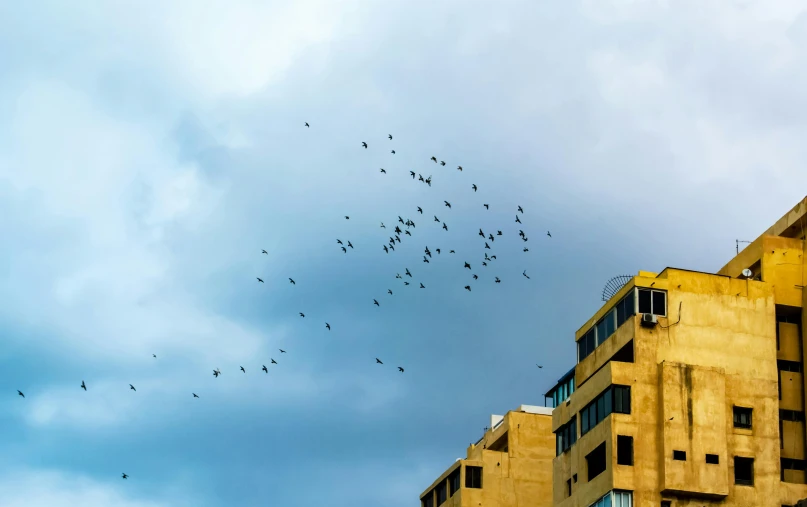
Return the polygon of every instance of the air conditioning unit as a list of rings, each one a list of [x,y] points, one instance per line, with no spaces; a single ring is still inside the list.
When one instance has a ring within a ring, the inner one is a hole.
[[[641,325],[645,327],[653,327],[658,323],[656,314],[643,313],[641,317]]]

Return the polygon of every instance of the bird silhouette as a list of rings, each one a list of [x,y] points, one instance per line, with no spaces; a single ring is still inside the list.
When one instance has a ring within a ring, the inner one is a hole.
[[[240,367],[241,371],[245,373],[245,370],[243,366]]]
[[[405,268],[405,275],[410,277],[411,279],[412,275],[408,269],[409,268]]]
[[[464,288],[469,291],[471,291],[471,287],[467,285]]]
[[[489,235],[489,239],[491,242],[495,241],[495,239],[492,233],[490,234]]]
[[[383,249],[386,253],[389,253],[389,249],[386,244],[385,246],[384,244]]]
[[[447,201],[444,201],[444,203],[446,207],[451,208],[451,204]]]
[[[516,216],[515,222],[517,223],[521,223],[521,222],[518,216]]]
[[[488,210],[489,210],[489,204],[483,204],[484,207]]]
[[[404,280],[404,285],[408,286],[409,284],[410,286],[410,283],[405,281]]]
[[[376,306],[380,306],[380,305],[377,300],[373,299],[373,301]]]
[[[458,171],[462,171],[463,170],[462,166],[458,166],[457,169]]]
[[[390,134],[391,135],[388,135],[389,140],[392,140],[393,138],[394,137]]]
[[[447,165],[446,164],[444,161],[440,161],[440,165],[443,166]]]
[[[439,255],[441,251],[441,249],[437,248],[436,251]]]
[[[521,213],[523,213],[523,210],[521,206],[520,205],[517,207],[517,211]]]
[[[264,365],[262,365],[262,371],[265,371],[263,372],[268,373],[268,370],[266,366]]]
[[[310,128],[310,126],[306,121],[305,126]]]
[[[425,180],[421,174],[418,174],[418,181],[426,182],[425,181]]]
[[[480,228],[478,235],[484,238],[485,236],[485,235],[482,229]]]
[[[386,170],[382,168],[381,167],[380,172],[386,174]]]
[[[405,370],[401,367],[398,367],[398,369],[402,374],[404,371]]]
[[[482,263],[483,266],[487,266],[487,264],[484,260]]]
[[[346,249],[343,245],[341,248],[341,251],[342,249],[343,253],[346,253],[347,250]]]
[[[425,288],[425,287],[422,283],[421,281],[420,286],[420,288]]]
[[[349,240],[347,246],[351,248],[354,248],[351,242]]]
[[[383,363],[380,359],[376,358],[375,359],[377,364],[383,364]]]
[[[325,325],[328,330],[331,330],[331,328],[330,324],[326,322]]]
[[[433,156],[429,159],[435,162],[436,164],[437,162],[437,160],[435,156]]]
[[[396,153],[395,150],[391,150],[391,154],[395,154]]]
[[[410,174],[413,180],[415,179],[415,173],[414,171],[410,171]]]
[[[87,389],[84,381],[82,380],[81,386],[80,387],[86,391]]]
[[[498,230],[497,231],[497,236],[502,236],[502,231]]]
[[[126,473],[122,473],[122,478],[124,479],[128,479],[128,475]]]
[[[474,191],[475,192],[477,191],[477,187],[476,184],[472,184],[472,188]]]
[[[262,250],[262,254],[267,254],[268,256],[268,252],[266,250]]]
[[[497,277],[495,277],[495,283],[499,283],[502,281]]]
[[[362,146],[366,149],[368,146],[366,142],[362,142]]]
[[[345,219],[349,219],[350,217],[349,216],[345,216]]]
[[[404,234],[411,236],[411,233],[407,230],[403,232],[405,233]]]
[[[272,358],[270,358],[270,364],[279,364]],[[282,351],[280,352],[285,352],[283,351]]]
[[[489,249],[491,248],[487,242],[485,242],[485,249]]]
[[[25,396],[20,390],[16,391],[18,392],[18,395],[24,398],[25,398]]]
[[[524,270],[523,275],[525,278],[529,279],[530,277],[526,274],[526,270]]]
[[[218,369],[214,369],[213,371],[214,377],[218,377],[221,374],[219,370]]]
[[[544,366],[540,365],[536,364],[536,365],[538,368],[542,368]]]
[[[418,206],[417,209],[417,210],[421,215],[423,212],[422,208]]]
[[[440,221],[436,215],[434,217],[434,221],[436,222],[440,222]]]
[[[430,176],[423,181],[429,186],[431,186],[431,183],[432,177]]]
[[[447,231],[448,229],[447,224],[445,223],[443,223],[443,227],[442,228]]]
[[[472,275],[474,280],[478,280],[478,276],[475,274]]]
[[[265,283],[264,282],[261,278],[257,277],[256,276],[257,280],[261,283]]]
[[[199,397],[196,393],[192,393],[193,397],[195,398],[199,398]]]
[[[130,389],[136,392],[136,391],[135,387],[131,384],[128,385],[130,385]]]
[[[548,237],[552,237],[549,231],[547,231],[547,235]]]
[[[456,252],[454,250],[450,250],[449,252],[450,254],[454,254]]]
[[[291,284],[295,284],[296,286],[296,282],[291,278],[289,278],[289,280]]]
[[[424,263],[428,263],[430,262],[426,256],[423,257],[423,261]]]
[[[386,228],[386,227],[382,221],[380,227],[382,228]]]
[[[402,279],[402,276],[398,273],[396,273],[396,279]]]
[[[466,262],[464,264],[464,268],[466,268],[470,270],[471,268],[470,264]]]
[[[305,317],[304,313],[300,312],[299,315],[304,318]]]
[[[282,349],[279,349],[280,353],[286,353],[286,351]]]

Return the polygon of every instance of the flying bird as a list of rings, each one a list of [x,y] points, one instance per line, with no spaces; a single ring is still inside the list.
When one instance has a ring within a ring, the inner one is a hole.
[[[469,291],[471,291],[471,287],[467,285],[464,288]]]
[[[520,219],[519,218],[517,214],[515,221],[517,223],[521,223]]]
[[[262,254],[267,254],[268,256],[268,252],[266,250],[262,250]]]
[[[308,122],[305,122],[305,126],[310,128],[310,124],[309,126]]]
[[[428,263],[430,262],[426,256],[424,256],[423,261],[424,263]]]
[[[431,186],[431,176],[430,176],[423,181],[429,186]]]
[[[475,193],[477,190],[477,186],[474,184],[472,184],[472,188],[474,191]]]
[[[193,397],[195,398],[199,398],[199,397],[196,393],[192,393]]]
[[[549,231],[547,231],[547,235],[548,237],[552,237]]]
[[[440,161],[440,165],[443,166],[447,165],[446,164],[444,161]]]
[[[286,351],[282,349],[279,349],[280,353],[286,353]]]
[[[463,170],[462,166],[458,166],[457,169],[457,170],[461,171]]]
[[[483,204],[484,207],[488,210],[489,210],[489,204]]]
[[[485,242],[485,249],[489,249],[491,248],[487,242]]]
[[[445,230],[448,230],[447,225],[446,223],[443,223],[443,227],[441,227]]]
[[[279,364],[272,358],[270,358],[271,363],[269,364]]]
[[[381,222],[381,226],[379,227],[383,228],[387,228],[386,227],[383,222]]]
[[[390,134],[391,135],[388,135],[389,140],[392,140],[393,138],[394,137]]]
[[[538,368],[542,368],[542,365],[540,365],[536,364],[536,365]]]
[[[345,219],[349,219],[349,216],[345,216]]]
[[[523,252],[528,252],[529,250],[529,249],[525,247],[523,250]]]
[[[485,236],[485,235],[482,229],[480,228],[478,235],[484,238]]]
[[[326,322],[326,324],[325,325],[328,330],[331,330],[331,328],[330,324]]]
[[[391,295],[393,295],[393,291],[392,293],[391,289],[388,289],[388,293]]]
[[[519,230],[519,236],[523,238],[525,235],[526,234],[522,231],[524,230]]]
[[[261,278],[257,277],[256,276],[257,280],[261,283],[265,283],[264,282]]]
[[[131,384],[128,385],[130,385],[130,389],[136,392],[136,391],[135,387]]]
[[[450,254],[454,254],[456,252],[454,250],[450,250],[449,252]]]
[[[396,279],[402,279],[402,276],[398,273],[396,273]]]
[[[389,250],[386,244],[385,246],[384,244],[383,249],[386,253],[389,253]]]
[[[478,276],[475,274],[473,274],[473,278],[474,280],[478,280]]]
[[[493,233],[489,234],[489,238],[491,242],[495,241],[493,234],[491,234]]]
[[[410,176],[411,174],[413,181],[415,178],[415,173],[414,171],[410,171]]]
[[[409,270],[407,269],[409,268],[405,268],[405,275],[406,275],[410,277],[412,277],[412,276]]]
[[[425,181],[425,180],[420,173],[419,175],[418,173],[418,181]]]
[[[482,264],[483,266],[487,266],[487,262],[483,261]]]
[[[405,233],[404,234],[411,236],[411,233],[407,230],[403,232]]]
[[[447,201],[444,201],[446,207],[451,208],[451,204]]]
[[[366,149],[368,146],[366,142],[362,142],[362,146]]]
[[[87,389],[84,381],[82,380],[81,386],[80,387],[86,391]]]
[[[421,215],[423,212],[422,208],[418,206],[417,209],[417,210]]]
[[[289,278],[291,284],[295,284],[296,286],[296,282],[291,278]]]
[[[395,154],[396,153],[395,150],[391,150],[391,154]]]
[[[123,479],[127,479],[128,477],[129,476],[125,473],[122,473],[122,477]]]
[[[386,174],[386,173],[385,169],[381,168],[380,171],[382,173]]]
[[[425,288],[425,287],[422,283],[421,281],[420,286],[420,288]]]
[[[405,370],[401,367],[398,367],[398,369],[402,374],[404,371]]]
[[[153,357],[156,358],[157,357],[156,354],[153,354]]]
[[[436,251],[439,255],[441,251],[441,249],[437,248]]]
[[[434,217],[434,221],[436,222],[440,222],[440,221],[436,215]]]
[[[218,369],[214,369],[213,371],[214,377],[218,377],[221,374],[219,370]]]
[[[304,313],[300,312],[299,315],[304,318],[305,317]]]
[[[470,264],[466,262],[464,264],[464,268],[466,268],[470,270],[471,268]]]
[[[341,248],[341,250],[344,252],[342,253],[346,253],[346,249],[343,245]]]
[[[373,299],[373,301],[376,306],[380,306],[380,305],[377,300]]]
[[[245,370],[243,366],[240,367],[241,371],[245,373]]]
[[[523,213],[523,210],[521,206],[519,205],[517,209],[519,211],[517,212]]]
[[[410,283],[405,281],[404,280],[404,285],[408,286],[409,284],[410,286]]]
[[[498,230],[497,232],[497,236],[502,236],[502,231]]]
[[[264,365],[262,365],[262,371],[265,371],[263,372],[268,373],[268,370],[266,366]]]
[[[525,278],[529,279],[530,277],[526,274],[526,270],[524,270],[523,275]]]
[[[24,398],[25,398],[25,396],[19,389],[18,391],[18,395]]]
[[[347,246],[351,248],[354,248],[351,242],[349,241],[348,240],[348,244]]]
[[[499,283],[502,281],[497,277],[495,277],[495,283]]]
[[[437,161],[436,157],[433,156],[429,159],[435,162],[436,164],[437,162]]]
[[[383,364],[383,363],[380,359],[376,358],[375,359],[377,364]]]

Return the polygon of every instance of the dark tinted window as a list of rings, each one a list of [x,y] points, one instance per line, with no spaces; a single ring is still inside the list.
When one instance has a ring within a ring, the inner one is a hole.
[[[466,466],[466,475],[465,488],[482,488],[482,467],[472,466]]]
[[[436,494],[436,505],[441,505],[447,498],[447,490],[445,481],[440,484],[435,488]]]
[[[780,420],[787,421],[792,421],[797,422],[804,421],[804,411],[785,410],[781,409],[779,410],[780,416]]]
[[[433,496],[433,491],[431,491],[421,500],[422,502],[422,507],[434,507]]]
[[[666,293],[661,291],[652,291],[652,313],[657,315],[666,316]]]
[[[639,313],[652,313],[652,308],[651,291],[644,289],[638,289],[639,310],[638,308]]]
[[[590,481],[606,470],[606,455],[605,444],[604,442],[586,456],[587,467],[588,471],[588,481]]]
[[[617,464],[631,466],[633,465],[633,437],[631,436],[617,435]]]
[[[458,468],[450,474],[448,479],[449,481],[450,492],[450,496],[453,496],[460,488],[460,468]]]
[[[678,450],[674,450],[673,453],[673,460],[682,461],[686,461],[686,452],[684,451]]]
[[[735,406],[733,410],[733,417],[734,427],[748,429],[752,428],[752,408],[739,407]]]
[[[735,484],[740,485],[753,486],[754,482],[754,458],[734,456],[734,466]]]
[[[705,457],[705,462],[708,464],[719,464],[719,456],[715,454],[706,454]]]

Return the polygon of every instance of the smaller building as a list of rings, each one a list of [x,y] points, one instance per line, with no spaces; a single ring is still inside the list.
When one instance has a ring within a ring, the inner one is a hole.
[[[548,507],[552,505],[552,483],[553,461],[555,457],[555,436],[552,432],[552,408],[522,405],[516,410],[507,412],[504,416],[492,414],[489,428],[479,440],[466,449],[466,459],[459,459],[443,473],[420,495],[421,507],[517,507],[521,506]]]

